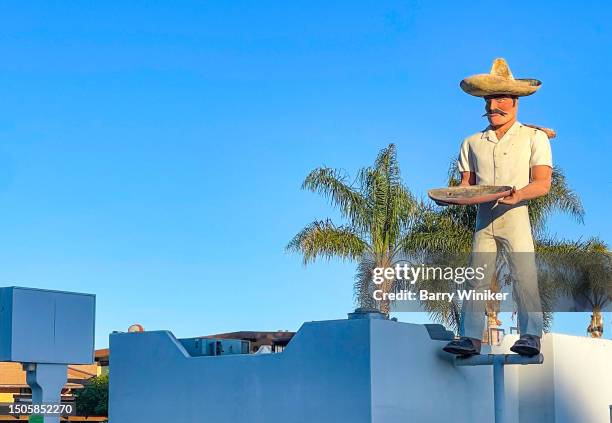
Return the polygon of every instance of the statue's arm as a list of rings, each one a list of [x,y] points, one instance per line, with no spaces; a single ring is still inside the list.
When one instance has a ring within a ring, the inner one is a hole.
[[[468,139],[464,139],[462,143],[457,161],[457,166],[461,176],[460,186],[476,185],[476,175],[473,170],[475,169],[473,161],[473,156],[470,150],[470,147]]]
[[[468,171],[464,171],[462,172],[461,173],[461,179],[460,186],[463,186],[476,185],[476,175],[474,172]]]
[[[498,201],[501,203],[510,205],[540,197],[546,195],[550,189],[552,178],[552,168],[546,165],[536,165],[531,168],[531,181],[528,185],[521,189],[513,191],[511,195]]]

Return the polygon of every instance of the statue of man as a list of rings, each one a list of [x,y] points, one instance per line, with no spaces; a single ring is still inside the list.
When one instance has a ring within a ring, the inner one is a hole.
[[[466,138],[461,145],[458,161],[458,167],[461,174],[461,185],[476,185],[509,186],[513,187],[511,194],[495,202],[479,204],[472,247],[471,264],[473,268],[484,266],[487,277],[480,280],[474,278],[466,288],[481,292],[490,288],[491,278],[496,266],[496,254],[503,249],[507,254],[509,269],[513,282],[513,297],[517,305],[520,337],[510,350],[519,354],[534,355],[539,354],[543,323],[537,277],[532,234],[526,201],[547,195],[550,188],[552,175],[552,156],[548,135],[541,130],[520,123],[517,119],[519,98],[535,93],[541,85],[540,81],[533,79],[515,79],[504,59],[495,59],[490,73],[471,76],[461,81],[460,87],[468,94],[484,98],[486,114],[490,125],[484,130]],[[451,354],[466,355],[479,354],[483,337],[485,301],[465,300],[462,307],[460,326],[460,338],[447,344],[443,349]]]

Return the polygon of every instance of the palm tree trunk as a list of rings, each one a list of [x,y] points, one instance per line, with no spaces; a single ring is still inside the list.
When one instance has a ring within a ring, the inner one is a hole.
[[[385,297],[380,303],[380,311],[388,317],[390,312],[390,300],[385,295]],[[393,280],[391,280],[385,279],[381,287],[381,291],[382,290],[384,294],[390,294],[393,283]]]
[[[589,327],[588,325],[587,331],[591,337],[596,338],[601,338],[603,335],[604,326],[603,328],[603,320],[600,307],[596,306],[593,310],[591,317],[591,321]]]
[[[486,305],[486,310],[487,322],[483,336],[483,343],[487,343],[491,345],[499,344],[501,341],[500,336],[498,331],[491,331],[491,329],[498,329],[502,322],[498,320],[499,301],[488,301]],[[501,291],[499,281],[499,277],[498,272],[495,272],[492,278],[490,287],[491,291],[496,293]],[[489,339],[491,334],[493,339]]]
[[[392,290],[395,282],[395,278],[388,278],[384,275],[384,280],[380,287],[381,291],[385,294],[383,300],[380,301],[379,308],[380,312],[389,318],[390,308],[390,300],[388,299],[388,295]],[[392,267],[392,261],[388,252],[382,254],[377,261],[377,266],[386,269]]]
[[[487,343],[493,345],[501,343],[499,332],[495,331],[491,331],[491,329],[497,329],[502,324],[497,318],[497,311],[491,309],[487,309],[486,316],[487,314],[487,322],[483,336],[483,343]],[[492,339],[490,339],[490,335],[492,335]]]

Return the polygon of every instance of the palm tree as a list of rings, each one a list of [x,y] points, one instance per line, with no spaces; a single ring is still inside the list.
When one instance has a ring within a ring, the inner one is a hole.
[[[384,299],[377,304],[372,297],[372,270],[377,267],[383,268],[392,267],[401,260],[401,251],[399,247],[409,232],[418,204],[409,191],[401,182],[399,165],[397,161],[395,144],[391,144],[380,151],[373,166],[362,169],[353,183],[348,183],[348,176],[339,171],[325,167],[317,168],[310,173],[302,184],[302,188],[318,193],[329,199],[333,205],[337,207],[346,222],[340,226],[328,219],[314,221],[298,233],[289,243],[286,250],[301,253],[305,265],[320,257],[332,258],[337,257],[354,261],[358,263],[355,285],[355,294],[358,305],[362,307],[378,307],[382,313],[388,315],[391,301]],[[393,278],[385,278],[380,288],[385,293],[391,293],[397,289],[397,280]]]
[[[552,277],[556,282],[558,294],[570,299],[572,305],[577,311],[588,310],[592,313],[587,332],[591,337],[598,338],[602,337],[604,329],[603,325],[602,310],[612,303],[612,254],[604,243],[597,238],[592,238],[585,241],[549,241],[540,243],[541,256],[546,256],[547,263],[552,264],[551,268]]]

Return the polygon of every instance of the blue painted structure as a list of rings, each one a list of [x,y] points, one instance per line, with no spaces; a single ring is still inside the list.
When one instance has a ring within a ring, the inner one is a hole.
[[[197,422],[202,420],[220,422],[340,422],[363,423],[370,422],[405,423],[408,416],[417,421],[439,421],[470,422],[492,420],[492,395],[486,384],[474,383],[479,379],[486,379],[487,371],[483,368],[465,370],[454,367],[451,357],[438,357],[443,341],[432,341],[425,327],[386,320],[351,319],[305,323],[282,353],[259,355],[232,355],[213,357],[191,357],[176,338],[168,331],[112,334],[110,338],[110,422],[162,422],[166,421]],[[453,405],[466,407],[464,419],[454,419]],[[467,401],[469,396],[482,398],[481,402]],[[421,394],[416,395],[413,389],[418,383]]]
[[[192,357],[169,331],[112,334],[110,338],[110,423],[165,423],[169,421],[188,423],[211,421],[221,423],[278,421],[285,423],[404,423],[408,422],[449,423],[491,423],[494,419],[493,366],[456,366],[454,358],[440,350],[447,341],[432,338],[443,338],[444,333],[421,325],[395,322],[374,317],[305,323],[282,353],[258,355],[232,355]],[[547,333],[542,340],[544,363],[536,366],[506,366],[505,373],[506,422],[511,423],[608,423],[609,406],[612,402],[612,341]],[[483,348],[483,354],[506,354],[518,336],[508,334],[499,347]],[[588,361],[575,358],[588,356]]]
[[[26,380],[32,391],[32,404],[59,404],[61,400],[61,391],[67,380],[67,364],[90,364],[94,361],[95,295],[17,287],[0,288],[0,361],[22,362],[26,374]],[[44,416],[44,423],[59,423],[59,416]]]
[[[94,354],[95,310],[95,295],[18,287],[0,288],[0,361],[8,361],[30,363],[75,364],[89,364],[93,362]]]

